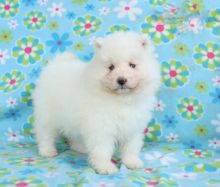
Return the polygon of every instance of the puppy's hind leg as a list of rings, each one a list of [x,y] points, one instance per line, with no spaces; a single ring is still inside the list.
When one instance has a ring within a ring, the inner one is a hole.
[[[55,127],[50,127],[49,120],[44,120],[36,118],[35,121],[34,130],[38,145],[38,150],[40,155],[43,156],[48,157],[52,157],[57,155],[57,151],[55,145],[56,132],[54,128]]]

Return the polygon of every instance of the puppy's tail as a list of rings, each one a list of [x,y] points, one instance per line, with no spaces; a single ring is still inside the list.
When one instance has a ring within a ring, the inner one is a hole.
[[[54,58],[53,63],[58,63],[67,62],[71,62],[72,63],[80,61],[75,55],[69,52],[64,52],[66,53],[59,54]]]

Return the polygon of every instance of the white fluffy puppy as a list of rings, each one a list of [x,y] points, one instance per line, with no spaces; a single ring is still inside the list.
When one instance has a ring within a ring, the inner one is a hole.
[[[150,42],[142,35],[132,32],[119,32],[96,40],[94,43],[96,54],[89,64],[84,63],[79,60],[69,53],[60,54],[45,67],[37,83],[37,86],[33,94],[34,104],[34,115],[35,119],[34,130],[38,144],[39,152],[42,156],[51,157],[57,155],[57,151],[55,147],[55,138],[59,135],[63,135],[68,138],[72,149],[80,152],[87,153],[89,162],[94,169],[99,173],[104,174],[111,174],[117,172],[117,167],[110,161],[116,145],[120,148],[122,161],[128,168],[134,169],[143,167],[143,162],[139,159],[139,155],[143,142],[143,131],[151,117],[151,111],[155,102],[155,94],[160,85],[160,70],[159,65],[155,58]]]

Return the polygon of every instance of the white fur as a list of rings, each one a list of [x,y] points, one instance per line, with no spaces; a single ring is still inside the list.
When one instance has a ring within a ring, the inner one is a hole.
[[[37,86],[33,94],[34,104],[34,114],[35,120],[34,129],[38,144],[39,152],[42,156],[55,156],[57,153],[55,146],[55,138],[59,135],[64,135],[69,139],[72,149],[80,152],[84,152],[88,154],[88,159],[92,167],[98,172],[104,174],[109,174],[117,172],[117,168],[110,161],[116,145],[120,148],[123,163],[129,168],[133,169],[143,167],[143,163],[138,156],[143,143],[143,130],[151,118],[151,114],[155,101],[155,94],[160,85],[160,74],[159,65],[155,58],[150,41],[143,36],[133,32],[119,32],[94,41],[95,45],[96,54],[89,64],[80,61],[70,53],[66,53],[59,55],[45,67],[37,83]],[[127,83],[123,89],[116,83],[119,76],[127,79]],[[112,63],[116,67],[110,72],[109,67]],[[137,64],[135,68],[131,68],[129,63]]]

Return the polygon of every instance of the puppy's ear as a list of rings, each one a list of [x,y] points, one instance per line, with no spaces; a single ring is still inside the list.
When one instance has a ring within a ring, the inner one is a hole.
[[[148,44],[148,40],[146,36],[145,35],[141,35],[140,37],[140,41],[141,45],[143,48],[147,48]]]
[[[97,38],[93,40],[93,44],[96,50],[101,49],[102,48],[102,44],[103,42],[102,38]]]

